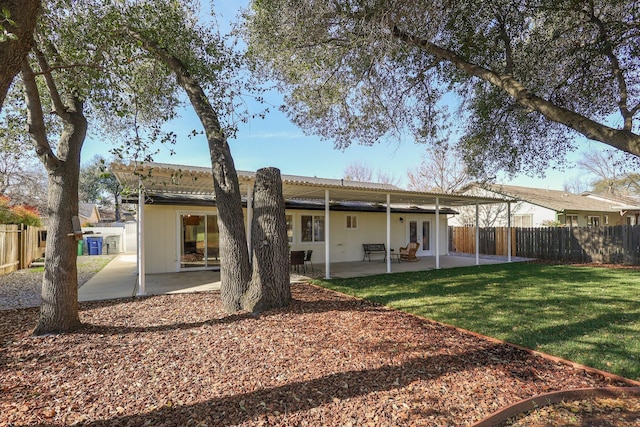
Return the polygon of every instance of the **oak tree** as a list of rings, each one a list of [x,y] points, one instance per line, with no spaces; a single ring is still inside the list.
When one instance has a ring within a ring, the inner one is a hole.
[[[0,111],[2,108],[7,92],[16,75],[20,72],[23,59],[27,56],[31,48],[33,38],[32,37],[40,9],[40,0],[0,0]]]
[[[371,144],[383,139],[399,139],[409,134],[420,140],[434,133],[442,119],[442,109],[453,94],[459,99],[459,112],[452,118],[460,124],[460,144],[470,170],[479,176],[492,176],[498,168],[512,172],[538,172],[562,159],[584,137],[632,154],[640,155],[639,115],[640,111],[640,5],[636,0],[530,0],[464,1],[363,0],[255,0],[247,17],[246,35],[257,72],[278,81],[287,98],[283,108],[292,120],[305,130],[333,140],[341,148],[353,142]]]
[[[248,251],[239,183],[228,140],[236,130],[236,124],[224,119],[234,115],[240,115],[238,99],[243,88],[256,89],[237,77],[242,68],[242,57],[237,50],[225,44],[225,39],[216,32],[213,25],[200,22],[198,15],[198,1],[135,1],[127,8],[124,33],[175,75],[178,86],[183,89],[204,130],[210,153],[220,236],[221,272],[221,295],[224,307],[229,313],[240,310],[259,311],[287,305],[290,300],[286,228],[286,223],[281,185],[274,185],[274,177],[280,173],[272,171],[256,174],[255,191],[256,207],[259,211],[250,225],[257,232],[253,237],[253,265]],[[265,226],[271,220],[273,224]]]

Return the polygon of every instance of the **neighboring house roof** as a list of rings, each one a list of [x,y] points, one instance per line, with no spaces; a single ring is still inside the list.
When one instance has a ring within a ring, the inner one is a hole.
[[[81,219],[98,222],[100,221],[100,214],[98,209],[96,205],[91,203],[78,203],[78,215]]]
[[[435,205],[437,199],[440,206],[463,206],[478,203],[502,203],[503,199],[492,197],[478,197],[456,194],[430,193],[404,190],[389,184],[363,182],[282,174],[283,194],[286,200],[324,200],[326,191],[330,191],[330,198],[332,202],[354,201],[385,204],[388,196],[391,204],[403,204],[412,206]],[[142,182],[147,193],[157,197],[190,197],[213,196],[214,192],[211,168],[159,163],[133,163],[129,165],[117,164],[111,165],[111,169],[121,184],[132,189],[138,188],[140,176],[145,177]],[[255,179],[256,172],[237,171],[238,179],[241,189],[241,194],[247,194]],[[132,197],[128,200],[136,203],[136,198]]]
[[[491,184],[482,186],[474,185],[475,187],[484,189],[504,196],[509,197],[553,210],[557,212],[574,211],[587,211],[618,212],[620,208],[610,201],[599,200],[564,191],[526,187],[498,184]]]
[[[603,201],[607,201],[618,208],[618,210],[640,210],[640,198],[632,196],[628,196],[612,194],[608,193],[602,193],[584,192],[580,194],[585,197]]]

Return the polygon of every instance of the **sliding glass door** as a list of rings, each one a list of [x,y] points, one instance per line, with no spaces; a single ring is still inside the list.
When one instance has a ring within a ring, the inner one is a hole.
[[[206,214],[180,214],[181,237],[180,246],[180,270],[187,270],[206,269],[219,267],[219,232],[216,215]]]

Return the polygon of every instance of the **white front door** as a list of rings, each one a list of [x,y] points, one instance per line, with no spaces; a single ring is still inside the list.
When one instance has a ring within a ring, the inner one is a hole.
[[[418,242],[420,245],[416,254],[418,256],[423,256],[432,255],[431,242],[431,220],[409,219],[407,226],[407,242]]]

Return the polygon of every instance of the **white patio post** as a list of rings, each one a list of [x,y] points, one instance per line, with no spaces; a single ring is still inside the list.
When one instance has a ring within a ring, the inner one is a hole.
[[[386,270],[387,273],[391,273],[391,233],[390,229],[391,225],[391,220],[390,199],[390,195],[391,194],[387,193],[386,198],[386,259],[387,263]]]
[[[436,214],[435,221],[436,234],[435,249],[436,253],[435,264],[436,269],[440,269],[440,249],[439,251],[440,243],[440,218],[439,199],[440,198],[436,197],[435,202],[435,216]]]
[[[508,262],[512,262],[512,250],[511,243],[512,245],[511,238],[512,240],[511,231],[511,203],[507,201],[507,222],[508,220],[507,229],[507,241],[508,249],[507,247],[508,258]]]
[[[329,205],[330,207],[329,196],[329,190],[325,189],[325,243],[325,278],[330,280],[330,218],[330,212]]]
[[[247,244],[249,256],[249,261],[251,265],[252,261],[252,228],[253,206],[253,187],[251,184],[248,186],[246,199],[247,207],[246,219],[247,223],[246,230]]]
[[[475,237],[476,261],[476,265],[480,265],[479,256],[480,234],[479,227],[479,205],[478,201],[476,201],[475,222]]]
[[[138,287],[137,296],[142,296],[146,295],[145,270],[145,261],[144,238],[144,206],[145,198],[142,183],[142,179],[139,179],[138,209],[137,228],[138,240],[137,244],[138,266]]]

